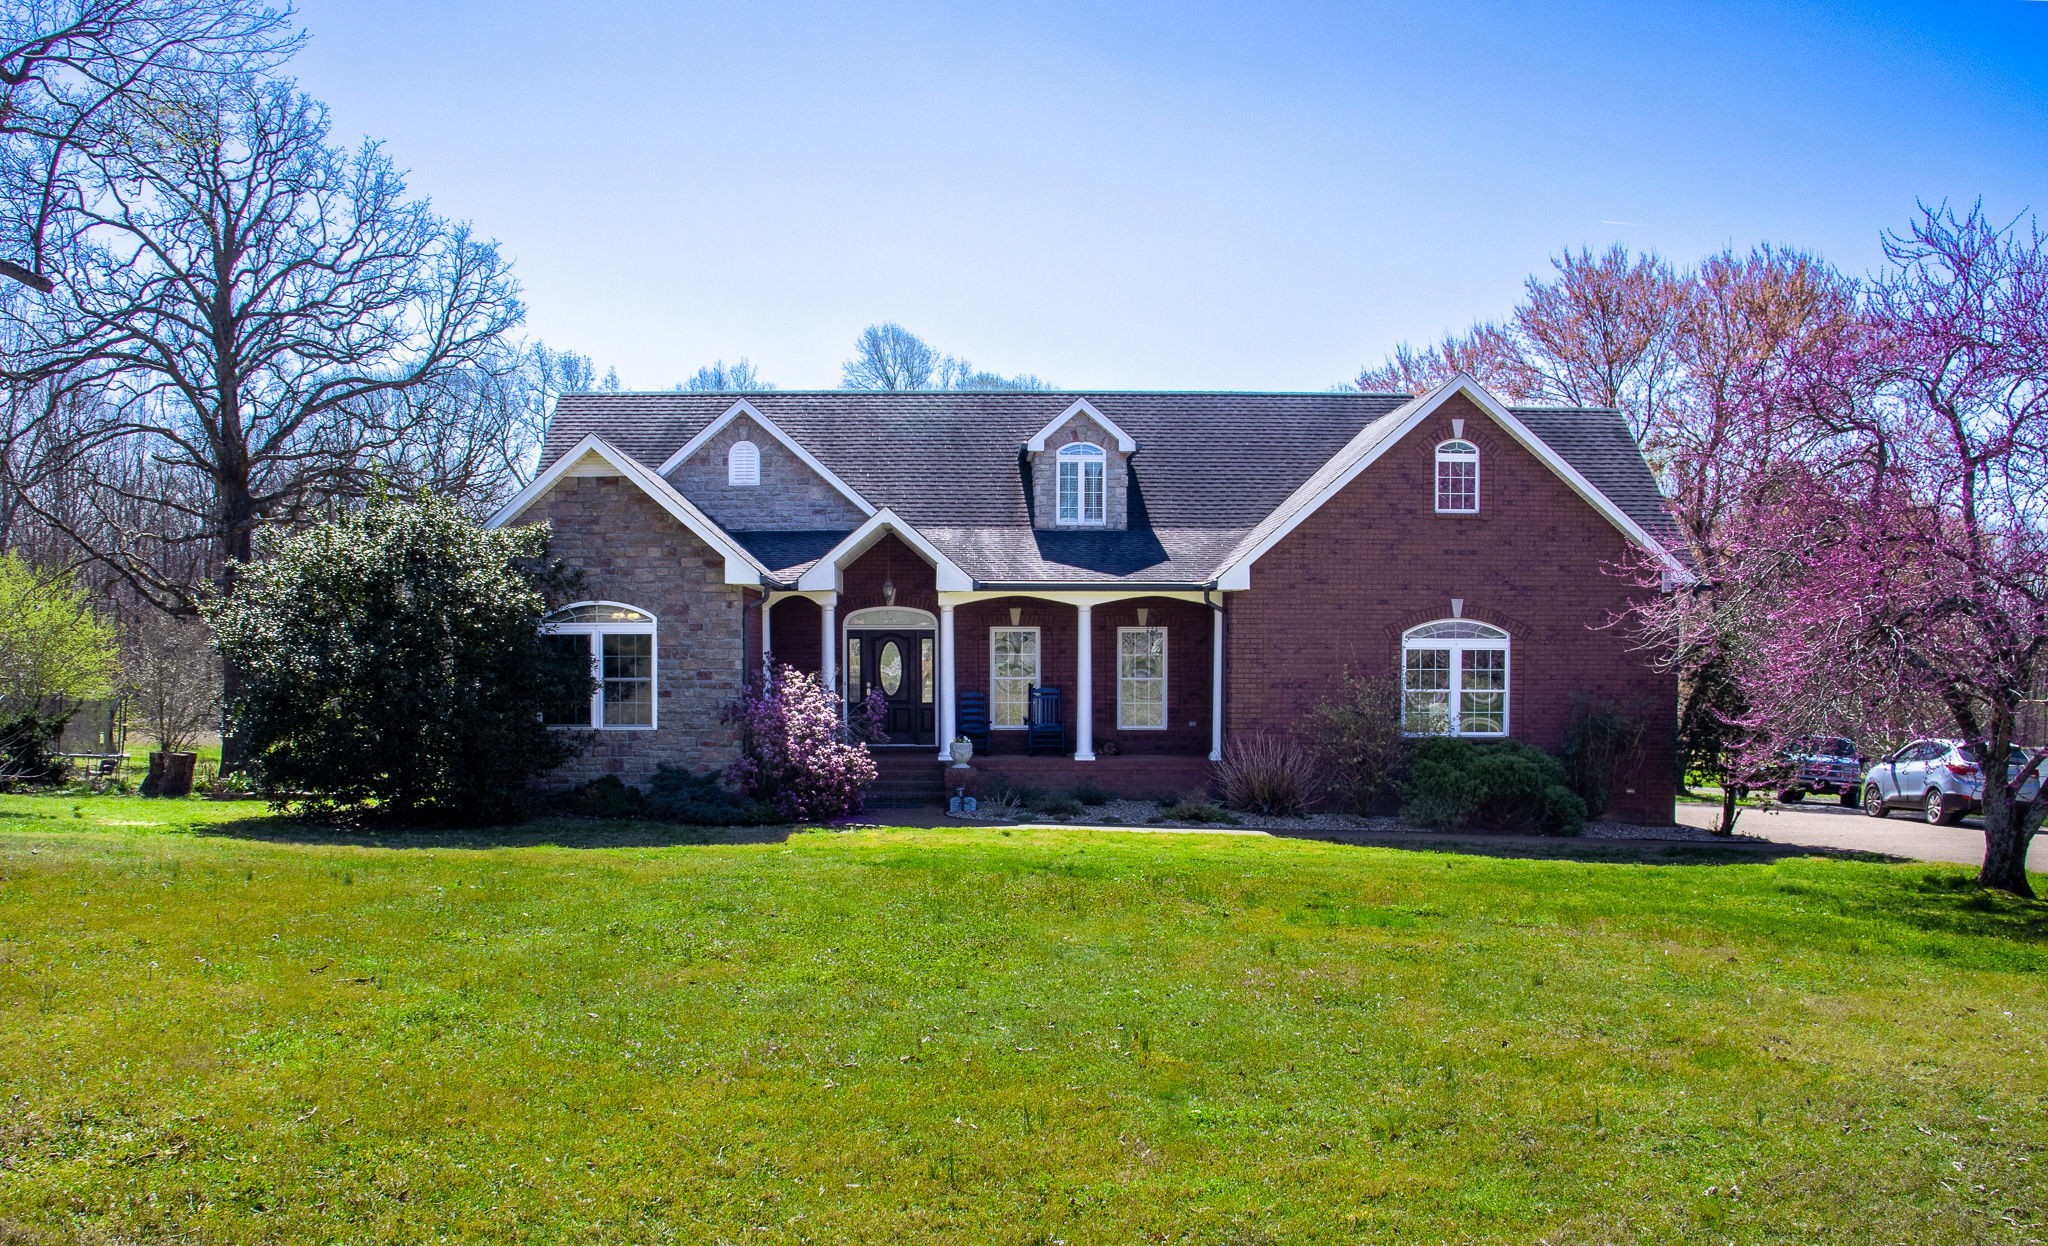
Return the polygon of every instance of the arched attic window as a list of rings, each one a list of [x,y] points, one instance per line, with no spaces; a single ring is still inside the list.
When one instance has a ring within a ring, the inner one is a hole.
[[[733,444],[728,453],[728,485],[733,486],[758,486],[760,482],[760,455],[758,446],[750,440],[742,440]]]
[[[1057,523],[1064,525],[1103,525],[1106,521],[1105,490],[1106,454],[1100,446],[1084,442],[1076,442],[1061,447],[1057,455]]]
[[[597,686],[590,695],[549,707],[544,713],[547,725],[615,730],[646,730],[656,727],[656,617],[650,613],[624,603],[593,601],[571,604],[549,614],[540,626],[546,643],[585,659]]]
[[[1435,453],[1435,510],[1439,513],[1462,514],[1476,513],[1479,509],[1479,449],[1470,442],[1454,439],[1438,444]]]
[[[1469,620],[1453,619],[1429,623],[1410,629],[1402,637],[1403,729],[1411,734],[1442,734],[1472,736],[1504,736],[1509,724],[1509,635],[1499,628]]]

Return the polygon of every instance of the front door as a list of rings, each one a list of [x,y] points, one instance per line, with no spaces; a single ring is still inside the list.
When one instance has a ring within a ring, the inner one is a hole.
[[[934,741],[935,720],[934,671],[934,633],[913,631],[860,631],[847,634],[849,693],[854,701],[864,700],[872,690],[879,690],[885,702],[884,729],[892,745],[931,745]]]

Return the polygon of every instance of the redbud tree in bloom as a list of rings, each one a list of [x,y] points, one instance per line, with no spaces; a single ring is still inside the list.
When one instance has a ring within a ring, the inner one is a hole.
[[[1752,765],[1762,768],[1793,739],[1808,732],[1853,733],[1866,741],[1898,742],[1916,735],[1956,736],[1970,743],[1984,774],[1984,885],[2031,896],[2024,861],[2043,808],[2021,809],[2015,797],[2042,761],[2021,730],[2048,683],[2048,242],[2032,224],[1999,226],[1976,207],[1962,215],[1941,207],[1886,240],[1890,266],[1863,291],[1860,329],[1841,347],[1796,359],[1758,410],[1799,427],[1783,459],[1743,479],[1701,583],[1642,607],[1652,633],[1718,642],[1744,703],[1730,720]]]

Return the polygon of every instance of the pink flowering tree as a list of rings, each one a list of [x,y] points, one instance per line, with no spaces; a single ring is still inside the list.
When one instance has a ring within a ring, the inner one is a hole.
[[[1779,373],[1755,410],[1791,430],[1782,461],[1757,465],[1733,490],[1700,584],[1641,608],[1649,634],[1714,647],[1740,694],[1727,716],[1742,765],[1765,768],[1801,733],[1853,733],[1865,741],[1894,741],[1916,734],[1955,736],[1969,742],[1983,770],[1986,849],[1981,884],[2031,896],[2024,861],[2044,807],[2021,808],[2015,797],[2042,763],[2037,741],[2022,740],[2022,723],[2048,683],[2048,244],[2034,226],[1998,226],[1976,208],[1960,215],[1942,207],[1886,240],[1890,267],[1863,292],[1859,330],[1827,350],[1807,352]]]
[[[863,792],[878,775],[867,744],[887,742],[879,727],[880,707],[873,696],[855,713],[852,724],[841,722],[840,698],[818,678],[785,665],[776,669],[771,680],[753,684],[726,712],[727,721],[739,726],[742,754],[727,771],[727,781],[748,797],[772,805],[782,817],[792,821],[826,821],[860,811]]]

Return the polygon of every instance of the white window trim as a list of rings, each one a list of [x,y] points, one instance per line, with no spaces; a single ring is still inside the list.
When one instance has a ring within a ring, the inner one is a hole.
[[[1420,650],[1450,650],[1452,657],[1450,676],[1448,730],[1442,734],[1463,738],[1496,739],[1509,737],[1512,727],[1512,638],[1452,638],[1416,637],[1412,633],[1440,623],[1461,621],[1448,619],[1421,624],[1403,634],[1400,654],[1400,686],[1403,735],[1423,738],[1437,733],[1407,730],[1406,653]],[[1502,730],[1495,732],[1468,732],[1461,729],[1464,654],[1471,651],[1497,651],[1503,654],[1503,679]]]
[[[1436,513],[1466,515],[1480,513],[1481,475],[1480,455],[1476,444],[1461,436],[1440,443],[1435,447],[1432,487]],[[1442,468],[1446,462],[1468,462],[1472,465],[1473,504],[1470,508],[1443,507]],[[1445,446],[1459,444],[1471,446],[1472,451],[1446,451]]]
[[[550,613],[563,613],[583,606],[611,606],[632,610],[646,616],[645,621],[582,623],[542,623],[541,633],[552,635],[581,635],[589,638],[591,674],[597,685],[591,696],[590,716],[587,724],[550,724],[557,729],[632,732],[657,730],[659,723],[660,665],[657,616],[641,607],[614,601],[592,600],[570,603]],[[646,724],[613,725],[604,722],[602,659],[602,636],[625,634],[647,635],[653,638],[649,681],[650,701],[650,721]]]
[[[1055,456],[1055,522],[1058,526],[1071,527],[1107,526],[1107,454],[1101,446],[1086,442],[1075,442],[1061,447]],[[1100,473],[1100,512],[1094,519],[1087,516],[1087,467],[1094,465]],[[1066,518],[1063,506],[1065,469],[1070,462],[1076,466],[1075,518]]]
[[[1170,640],[1169,629],[1161,625],[1119,627],[1115,669],[1117,685],[1118,731],[1166,731],[1170,725],[1170,716],[1168,712]],[[1123,673],[1122,662],[1124,656],[1123,637],[1126,633],[1143,633],[1160,632],[1160,673],[1156,682],[1159,690],[1159,723],[1149,725],[1133,725],[1125,721],[1123,692],[1125,677]]]
[[[731,445],[727,451],[728,485],[732,487],[758,487],[761,482],[761,459],[759,447],[753,440],[742,438]],[[743,466],[741,460],[743,449],[749,462]]]
[[[1029,725],[1029,703],[1027,694],[1025,722],[1014,725],[1003,725],[996,722],[997,694],[996,638],[1001,633],[1030,632],[1034,637],[1033,653],[1036,667],[1030,686],[1042,686],[1044,663],[1041,630],[1038,626],[994,626],[989,629],[989,704],[991,729],[998,731],[1025,731]]]

